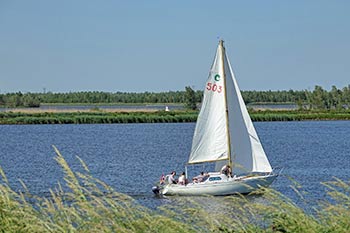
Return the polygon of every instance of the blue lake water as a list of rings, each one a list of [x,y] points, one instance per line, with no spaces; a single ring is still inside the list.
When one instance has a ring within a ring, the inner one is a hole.
[[[172,124],[130,124],[66,125],[0,125],[0,164],[10,181],[11,186],[16,190],[23,190],[18,180],[21,179],[28,187],[31,193],[41,196],[48,196],[49,188],[54,189],[58,182],[64,183],[62,170],[54,159],[55,153],[51,145],[55,145],[66,159],[73,170],[81,172],[82,168],[76,156],[82,158],[88,166],[93,176],[102,180],[111,186],[116,190],[130,195],[148,207],[157,207],[168,200],[155,198],[150,189],[162,173],[166,174],[173,170],[183,172],[190,150],[195,123]],[[254,122],[255,126],[272,166],[284,167],[283,175],[274,182],[272,187],[298,202],[298,197],[290,186],[292,178],[301,184],[307,198],[316,201],[324,199],[326,195],[326,189],[320,182],[332,180],[332,176],[345,180],[350,180],[350,121],[305,121],[303,122]],[[188,167],[197,171],[207,168]]]

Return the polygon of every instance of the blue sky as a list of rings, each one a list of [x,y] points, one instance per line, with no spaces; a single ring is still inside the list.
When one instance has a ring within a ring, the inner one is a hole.
[[[225,40],[226,50],[240,86],[242,90],[293,90],[312,89],[318,84],[329,90],[333,84],[340,88],[350,84],[350,1],[300,1],[270,0],[242,1],[104,1],[63,0],[59,1],[41,0],[22,1],[12,0],[0,0],[0,93],[20,91],[25,92],[42,92],[43,90],[55,92],[86,91],[132,92],[182,90],[187,86],[191,86],[198,90],[203,89],[214,55],[219,37]]]

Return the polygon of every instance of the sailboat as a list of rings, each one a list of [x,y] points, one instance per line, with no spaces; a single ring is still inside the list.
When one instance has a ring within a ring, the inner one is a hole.
[[[184,185],[176,184],[167,184],[163,186],[154,187],[152,191],[165,195],[228,195],[240,193],[242,194],[249,193],[261,187],[267,187],[275,180],[278,175],[273,170],[266,155],[249,115],[233,72],[228,58],[226,54],[223,40],[220,40],[217,49],[216,53],[205,87],[202,105],[199,113],[193,138],[191,152],[188,160],[188,164],[215,163],[215,168],[213,172],[209,172],[205,180],[201,182],[195,182]],[[220,169],[224,166],[230,166],[231,171],[227,174],[223,174]]]

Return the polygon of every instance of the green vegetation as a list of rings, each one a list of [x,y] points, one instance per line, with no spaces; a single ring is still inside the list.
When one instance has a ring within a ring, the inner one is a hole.
[[[108,104],[118,104],[169,103],[178,103],[185,104],[191,109],[195,108],[193,104],[202,102],[203,91],[194,91],[190,88],[186,87],[185,91],[173,91],[156,93],[152,92],[136,93],[132,93],[118,92],[114,93],[93,91],[87,92],[51,93],[15,93],[0,94],[0,106],[11,107],[20,107],[18,106],[33,107],[40,106],[40,104],[46,103],[52,104],[56,103],[73,104],[97,104],[101,103]],[[350,85],[339,90],[336,86],[332,86],[331,90],[327,91],[316,85],[313,91],[307,90],[297,91],[293,90],[283,91],[241,91],[246,104],[257,103],[294,103],[298,105],[299,109],[338,109],[349,108],[350,104]]]
[[[350,110],[250,110],[250,114],[252,121],[296,121],[317,120],[350,120]]]
[[[2,94],[0,94],[0,106],[9,107],[35,107],[40,107],[40,100],[38,96],[38,94],[31,93],[23,94],[20,92],[16,93]]]
[[[150,112],[107,112],[95,107],[89,111],[77,112],[5,112],[0,112],[0,124],[90,124],[113,123],[170,123],[195,122],[198,115],[198,111],[172,111],[168,112],[164,111]],[[250,110],[250,115],[253,121],[293,121],[316,120],[350,120],[350,110]]]
[[[198,112],[194,111],[197,107],[197,103],[201,102],[203,91],[194,91],[191,87],[186,87],[185,91],[153,93],[152,92],[138,93],[125,93],[119,92],[115,93],[97,92],[50,93],[16,93],[0,94],[0,106],[14,107],[23,106],[31,107],[40,106],[41,103],[57,105],[58,104],[93,104],[89,112],[84,111],[78,112],[73,110],[72,112],[39,112],[34,113],[0,112],[0,124],[79,124],[102,123],[159,123],[182,122],[195,122]],[[250,114],[253,121],[291,121],[314,120],[350,120],[350,86],[339,89],[334,86],[329,92],[316,85],[312,92],[307,90],[301,91],[243,91],[242,93],[246,103],[260,103],[271,104],[296,103],[298,106],[298,110],[264,110],[262,111],[250,109]],[[190,111],[176,111],[166,112],[162,111],[154,112],[136,112],[122,113],[110,112],[104,111],[98,108],[99,104],[116,104],[120,105],[127,104],[145,104],[150,103],[156,104],[165,103],[168,105],[175,104],[183,104]]]
[[[88,92],[81,92],[59,93],[29,93],[23,94],[20,92],[16,93],[0,94],[0,106],[13,107],[25,106],[24,99],[28,97],[35,98],[39,103],[51,104],[55,103],[74,104],[97,104],[101,103],[108,104],[134,104],[157,103],[184,103],[184,91],[173,91],[157,93],[150,92],[138,93],[131,93],[119,92],[113,93],[92,91]],[[202,96],[202,92],[196,92],[196,101],[200,103]]]
[[[350,186],[348,182],[344,182],[336,179],[323,184],[328,195],[329,201],[324,200],[316,206],[311,207],[312,211],[305,210],[283,195],[271,189],[262,190],[264,194],[259,202],[249,197],[253,195],[243,196],[232,196],[224,198],[208,197],[202,197],[200,202],[193,198],[186,198],[174,197],[174,204],[164,205],[155,210],[150,210],[134,201],[131,197],[117,192],[106,184],[90,175],[88,167],[80,160],[85,172],[76,172],[71,169],[56,147],[56,160],[63,170],[65,183],[62,187],[60,184],[56,190],[50,190],[51,197],[47,198],[31,195],[23,183],[24,192],[18,193],[12,190],[2,168],[0,172],[2,179],[0,183],[0,232],[7,232],[316,232],[348,232],[350,228]],[[208,203],[218,203],[222,207],[217,210],[213,209]],[[308,202],[301,197],[302,203]],[[259,194],[263,193],[260,191],[252,195]]]
[[[185,90],[186,88],[185,95],[185,107],[188,109],[192,110],[196,110],[197,108],[197,102],[195,92],[191,87],[186,87]]]
[[[0,124],[89,124],[112,123],[163,123],[186,122],[192,122],[196,121],[197,115],[198,113],[194,111],[175,111],[167,112],[163,111],[155,112],[113,112],[92,111],[88,112],[44,112],[32,113],[10,112],[0,112]]]

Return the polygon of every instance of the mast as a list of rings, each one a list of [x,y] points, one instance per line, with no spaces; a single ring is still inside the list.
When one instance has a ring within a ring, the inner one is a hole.
[[[219,44],[221,47],[221,59],[222,67],[224,82],[225,103],[226,127],[226,131],[228,148],[227,149],[229,166],[231,167],[231,171],[232,173],[232,169],[231,152],[231,142],[229,128],[229,117],[227,101],[227,96],[226,79],[226,75],[224,63],[225,49],[223,44],[224,42],[225,41],[221,40],[220,39]]]

